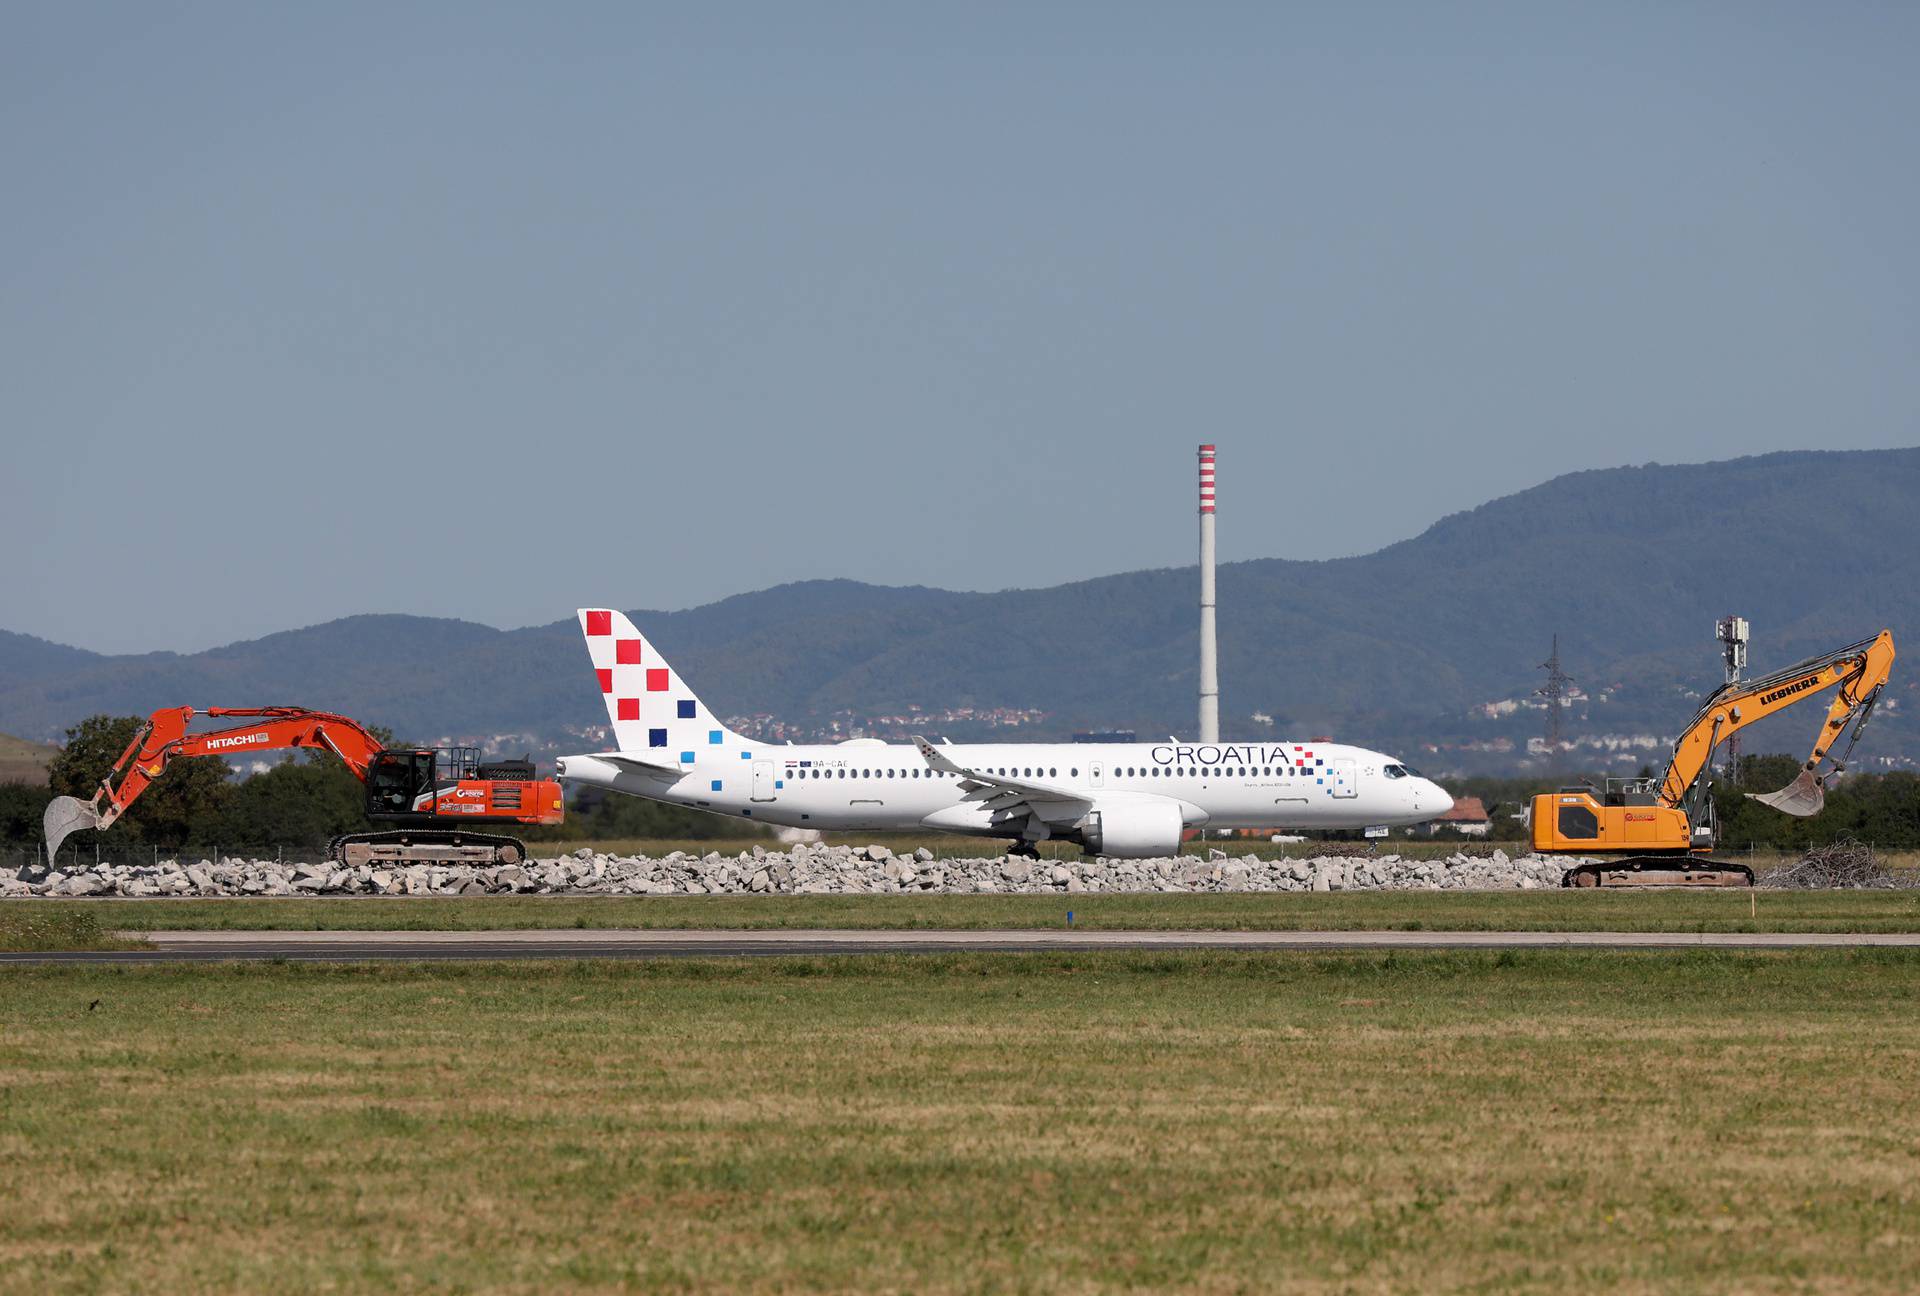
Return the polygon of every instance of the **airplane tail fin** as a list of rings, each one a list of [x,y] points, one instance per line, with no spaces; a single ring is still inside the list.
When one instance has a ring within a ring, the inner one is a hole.
[[[624,614],[612,609],[578,609],[578,615],[619,750],[686,765],[722,746],[740,747],[745,741],[721,724],[664,659],[650,640],[645,640]]]

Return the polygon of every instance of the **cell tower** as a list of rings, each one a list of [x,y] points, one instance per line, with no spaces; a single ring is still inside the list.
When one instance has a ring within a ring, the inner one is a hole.
[[[1553,637],[1551,655],[1539,668],[1548,672],[1546,684],[1535,690],[1536,695],[1547,700],[1547,713],[1544,736],[1551,766],[1558,763],[1563,747],[1563,707],[1568,694],[1567,687],[1575,681],[1562,672],[1556,633]]]
[[[1198,742],[1217,743],[1219,739],[1218,711],[1219,693],[1217,669],[1215,567],[1215,445],[1207,444],[1199,446],[1199,544],[1200,596]]]
[[[1729,685],[1739,682],[1744,676],[1748,660],[1749,624],[1745,617],[1729,616],[1716,622],[1716,633],[1722,649],[1725,666],[1725,682]],[[1740,741],[1735,733],[1726,740],[1726,757],[1725,776],[1730,786],[1738,786]]]

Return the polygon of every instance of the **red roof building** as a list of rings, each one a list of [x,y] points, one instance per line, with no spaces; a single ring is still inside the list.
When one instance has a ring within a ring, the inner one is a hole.
[[[1449,829],[1471,836],[1485,836],[1490,830],[1490,817],[1482,801],[1475,797],[1464,797],[1456,800],[1453,806],[1444,814],[1428,822],[1427,830],[1430,835],[1442,829]]]

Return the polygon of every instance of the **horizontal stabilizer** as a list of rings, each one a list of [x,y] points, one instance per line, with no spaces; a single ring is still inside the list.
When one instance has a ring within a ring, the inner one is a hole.
[[[625,753],[611,753],[601,755],[597,758],[632,772],[653,775],[677,777],[684,772],[678,763],[659,763],[643,760]]]

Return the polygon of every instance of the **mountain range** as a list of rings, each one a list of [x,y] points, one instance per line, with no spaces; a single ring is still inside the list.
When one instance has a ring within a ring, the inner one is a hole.
[[[1722,675],[1714,620],[1738,612],[1753,623],[1755,673],[1891,628],[1906,643],[1920,619],[1912,566],[1920,551],[1920,448],[1898,450],[1785,452],[1704,465],[1648,465],[1571,473],[1443,519],[1419,535],[1360,556],[1312,563],[1275,558],[1223,564],[1218,573],[1223,732],[1230,737],[1327,735],[1403,753],[1439,772],[1520,768],[1545,719],[1534,693],[1553,640],[1578,692],[1563,721],[1587,766],[1614,768],[1653,759]],[[785,734],[924,729],[957,737],[1051,737],[1091,728],[1191,734],[1196,696],[1197,574],[1192,566],[1120,574],[1043,589],[972,593],[827,580],[784,585],[682,611],[631,613],[716,711]],[[165,705],[300,703],[386,725],[414,740],[475,737],[549,750],[578,746],[605,717],[569,608],[552,624],[505,631],[465,621],[397,615],[359,615],[193,654],[105,655],[0,631],[0,730],[46,741],[91,712],[140,713]],[[1390,526],[1360,498],[1301,501],[1298,493],[1223,510],[1219,525],[1235,546],[1286,550],[1290,533],[1349,531],[1355,549]],[[1899,670],[1862,752],[1887,762],[1920,760],[1920,698]],[[1798,709],[1760,734],[1770,750],[1803,748],[1816,724]],[[1027,723],[994,730],[983,715],[997,710]],[[609,602],[644,601],[644,590],[607,590]]]

